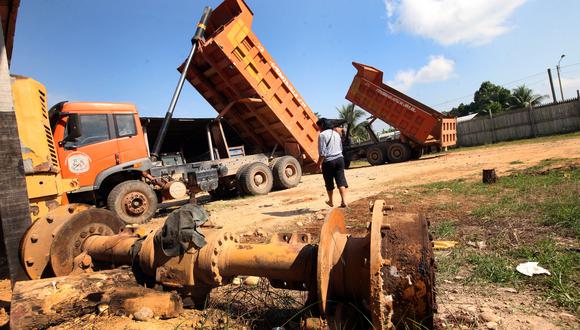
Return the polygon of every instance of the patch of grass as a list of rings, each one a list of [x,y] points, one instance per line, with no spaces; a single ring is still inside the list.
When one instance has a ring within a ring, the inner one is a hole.
[[[474,252],[467,255],[467,261],[474,266],[474,268],[471,277],[473,279],[480,279],[494,283],[508,283],[513,282],[516,277],[516,273],[514,271],[511,260],[497,253],[489,254],[481,254]]]
[[[440,222],[433,225],[431,231],[433,234],[436,240],[446,239],[455,236],[456,232],[456,227],[454,222],[450,220],[447,220]]]
[[[514,165],[519,164],[523,164],[523,162],[519,160],[516,160],[511,162],[508,164]]]
[[[550,298],[555,300],[561,305],[568,307],[579,313],[580,303],[580,254],[576,251],[558,246],[553,239],[549,238],[536,243],[520,247],[510,252],[510,256],[518,262],[533,261],[539,262],[539,265],[547,269],[551,272],[551,276],[535,276],[531,278],[520,276],[524,283],[531,285],[541,285],[545,287],[544,294]]]

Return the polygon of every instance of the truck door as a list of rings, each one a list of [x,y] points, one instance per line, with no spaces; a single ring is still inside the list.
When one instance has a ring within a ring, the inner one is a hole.
[[[116,156],[118,149],[117,143],[114,139],[115,132],[112,117],[106,114],[79,114],[79,120],[81,128],[81,135],[70,141],[65,140],[70,129],[69,120],[67,123],[62,140],[67,142],[59,143],[59,157],[61,164],[63,177],[68,178],[78,178],[82,190],[92,190],[96,176],[102,171],[117,164]],[[54,135],[59,135],[56,131]]]
[[[144,136],[139,121],[138,123],[137,115],[133,113],[125,113],[123,114],[113,114],[113,121],[114,119],[118,148],[118,162],[121,164],[134,160],[148,157],[148,154]]]

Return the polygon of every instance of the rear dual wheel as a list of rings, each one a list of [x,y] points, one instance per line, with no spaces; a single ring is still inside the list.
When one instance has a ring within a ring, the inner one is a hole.
[[[385,163],[385,155],[383,149],[379,147],[372,147],[367,150],[366,158],[367,160],[372,166],[381,165]]]
[[[387,159],[389,163],[397,163],[406,161],[411,158],[411,151],[410,147],[406,144],[398,142],[394,142],[387,147]]]
[[[278,189],[287,189],[292,188],[298,185],[300,181],[302,174],[302,170],[300,165],[297,159],[291,156],[283,156],[276,160],[273,165],[272,169],[274,181],[274,187]]]
[[[238,182],[241,189],[244,193],[251,195],[265,195],[271,191],[274,183],[274,179],[273,174],[269,167],[265,164],[260,162],[255,162],[243,167],[238,175]]]

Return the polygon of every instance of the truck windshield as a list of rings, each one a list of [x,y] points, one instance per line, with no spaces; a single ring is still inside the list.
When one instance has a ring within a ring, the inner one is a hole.
[[[109,128],[107,119],[107,115],[80,115],[80,120],[82,133],[81,136],[74,140],[77,146],[82,146],[91,144],[103,141],[110,139],[109,132]],[[67,124],[67,136],[69,128]]]

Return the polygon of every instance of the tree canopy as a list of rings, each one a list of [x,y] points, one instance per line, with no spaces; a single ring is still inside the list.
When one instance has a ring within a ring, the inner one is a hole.
[[[479,89],[475,92],[473,102],[466,104],[462,103],[450,111],[449,114],[456,116],[465,116],[473,113],[484,114],[488,114],[490,110],[494,114],[500,113],[514,109],[530,106],[538,106],[545,97],[534,93],[533,90],[524,85],[518,86],[511,91],[501,86],[486,81],[481,84]]]
[[[368,135],[362,124],[363,123],[361,119],[364,117],[365,113],[362,109],[357,108],[353,103],[349,103],[336,108],[339,114],[339,118],[345,119],[347,124],[350,129],[350,137],[356,142],[360,142],[368,139]]]

